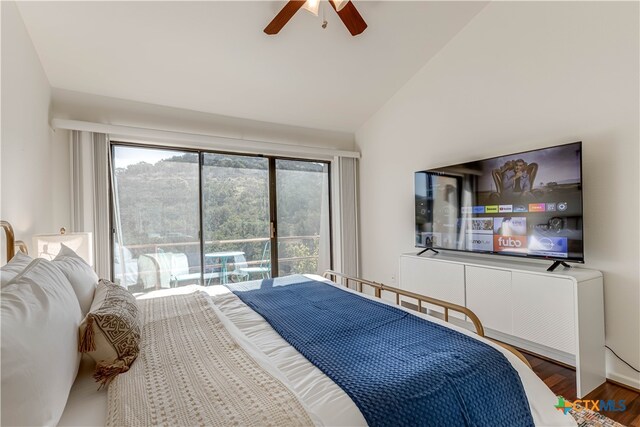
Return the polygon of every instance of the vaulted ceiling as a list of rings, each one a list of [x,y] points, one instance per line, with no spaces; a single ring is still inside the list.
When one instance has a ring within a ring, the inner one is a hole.
[[[319,18],[301,9],[277,36],[267,36],[262,30],[284,5],[285,1],[107,2],[19,2],[18,6],[52,87],[222,115],[318,129],[354,132],[406,82],[435,55],[485,6],[487,2],[355,1],[355,5],[369,26],[364,33],[356,37],[350,35],[328,4],[322,5]],[[323,12],[328,24],[326,30],[321,27]]]

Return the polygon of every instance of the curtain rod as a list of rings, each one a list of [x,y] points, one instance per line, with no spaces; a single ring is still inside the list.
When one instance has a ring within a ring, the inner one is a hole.
[[[281,154],[314,155],[336,157],[360,158],[359,152],[334,149],[330,148],[261,141],[240,138],[222,137],[213,135],[192,133],[119,125],[113,125],[83,121],[53,118],[52,123],[52,128],[59,129],[95,132],[107,134],[113,140],[118,140],[146,142],[167,143],[174,147],[186,147],[188,143],[190,148],[215,148],[228,151],[241,152],[251,151],[262,154]]]

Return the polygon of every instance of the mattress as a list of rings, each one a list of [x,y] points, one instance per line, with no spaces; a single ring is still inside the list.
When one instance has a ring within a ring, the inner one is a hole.
[[[256,361],[290,388],[298,397],[316,425],[344,425],[359,426],[366,425],[364,418],[356,406],[344,391],[279,336],[263,318],[247,306],[229,290],[222,286],[207,287],[188,286],[147,293],[140,298],[151,298],[192,292],[199,288],[211,296],[212,305],[233,337]],[[545,384],[517,357],[503,348],[467,330],[405,308],[410,313],[452,328],[487,343],[503,353],[517,371],[525,390],[535,424],[541,426],[576,426],[574,419],[555,409],[557,398]],[[67,405],[60,421],[60,425],[79,426],[102,426],[106,423],[107,395],[105,390],[97,391],[97,385],[91,377],[92,365],[91,360],[83,359],[80,371],[71,391]],[[308,275],[311,279],[328,281],[318,276]],[[365,298],[381,300],[368,295],[358,294]],[[341,286],[347,292],[354,292]]]

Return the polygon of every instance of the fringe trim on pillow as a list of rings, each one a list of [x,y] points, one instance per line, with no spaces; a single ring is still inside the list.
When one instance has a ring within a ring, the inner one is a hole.
[[[100,383],[99,390],[103,387],[108,385],[118,374],[126,372],[129,370],[129,366],[122,360],[117,360],[110,363],[111,362],[102,361],[97,364],[93,377],[95,381]]]
[[[94,320],[93,316],[90,313],[87,317],[86,327],[85,328],[84,333],[80,338],[79,348],[79,352],[84,353],[92,352],[96,350],[96,346],[94,337],[95,333],[93,324]]]

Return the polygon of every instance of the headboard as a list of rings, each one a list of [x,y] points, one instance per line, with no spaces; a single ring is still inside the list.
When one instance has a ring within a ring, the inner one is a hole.
[[[0,226],[5,230],[6,244],[7,262],[13,258],[15,254],[15,250],[16,246],[20,249],[19,250],[26,254],[28,253],[27,245],[21,240],[16,241],[14,232],[13,228],[9,222],[4,220],[0,220]]]

